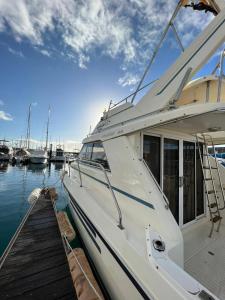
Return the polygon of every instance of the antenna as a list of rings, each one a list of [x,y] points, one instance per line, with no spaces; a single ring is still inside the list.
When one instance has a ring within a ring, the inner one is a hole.
[[[28,116],[27,123],[27,131],[26,144],[26,148],[29,149],[30,145],[30,131],[31,115],[31,105],[33,104],[29,104]]]
[[[49,105],[48,114],[47,126],[46,133],[46,142],[45,149],[47,152],[48,145],[48,141],[49,131],[49,127],[50,113],[50,107]]]

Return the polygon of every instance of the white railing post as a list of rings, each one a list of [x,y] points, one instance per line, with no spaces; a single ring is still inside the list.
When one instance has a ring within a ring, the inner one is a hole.
[[[80,168],[80,162],[78,161],[80,161],[78,157],[77,162],[78,167],[80,182],[80,187],[84,186],[82,184],[82,180]]]

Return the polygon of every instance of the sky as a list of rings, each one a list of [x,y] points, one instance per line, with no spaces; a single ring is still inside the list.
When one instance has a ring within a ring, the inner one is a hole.
[[[32,103],[31,124],[31,138],[35,141],[45,139],[46,126],[49,105],[51,109],[49,134],[51,142],[64,144],[71,148],[79,144],[82,140],[97,123],[102,113],[108,106],[110,100],[117,101],[134,91],[156,44],[177,3],[177,0],[122,0],[13,0],[0,0],[0,138],[13,139],[25,138],[28,107]],[[214,18],[210,13],[196,12],[183,7],[176,20],[175,25],[184,46],[188,46],[201,30]],[[180,54],[180,50],[175,41],[172,31],[170,31],[150,72],[145,79],[145,83],[159,77]],[[210,72],[218,59],[218,53],[212,57],[207,65],[200,71],[199,75],[206,74]]]

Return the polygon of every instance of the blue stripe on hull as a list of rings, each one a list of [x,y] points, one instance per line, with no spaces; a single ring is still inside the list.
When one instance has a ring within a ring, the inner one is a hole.
[[[70,198],[72,203],[77,209],[78,211],[78,208],[80,213],[79,217],[81,218],[81,212],[82,214],[83,221],[82,224],[84,223],[88,226],[90,226],[91,223],[91,225],[94,230],[96,234],[96,236],[98,236],[106,247],[110,253],[114,258],[120,266],[129,279],[143,298],[143,299],[147,300],[151,300],[149,296],[148,296],[140,285],[135,279],[124,264],[122,262],[115,252],[114,251],[106,241],[96,228],[95,226],[87,216],[74,198],[68,190],[64,183],[64,186],[69,195]],[[91,235],[93,240],[94,238],[89,231],[89,235]],[[87,229],[87,228],[88,227],[84,228]],[[85,219],[84,217],[85,215]],[[87,222],[88,220],[88,224]]]

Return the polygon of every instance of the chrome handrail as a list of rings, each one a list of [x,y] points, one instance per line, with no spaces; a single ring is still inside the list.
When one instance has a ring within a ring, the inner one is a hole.
[[[144,158],[140,159],[144,164],[151,176],[160,192],[161,193],[166,204],[165,208],[168,209],[169,209],[169,201],[162,189],[155,177],[149,167],[144,159],[142,159]]]
[[[98,167],[102,170],[105,176],[108,186],[109,189],[113,198],[118,214],[118,218],[119,218],[118,222],[118,226],[120,229],[124,229],[123,225],[122,224],[122,215],[121,210],[120,208],[114,192],[112,187],[108,176],[106,170],[103,166],[102,164],[93,161],[87,160],[83,161],[78,158],[76,160],[77,162],[80,179],[80,185],[82,188],[82,180],[80,166],[80,162],[86,164],[84,163],[89,163]]]
[[[139,88],[137,91],[130,94],[121,100],[117,101],[119,102],[114,103],[111,101],[110,100],[108,111],[109,111],[123,102],[126,102],[127,103],[129,98],[131,98],[136,92],[136,94],[144,89],[150,85],[156,82],[157,80],[158,82],[158,78],[156,79],[155,79]],[[129,103],[131,103],[130,101]]]
[[[77,162],[79,173],[80,183],[80,187],[82,187],[82,180],[80,168],[80,159],[78,158],[74,161],[78,161]]]

